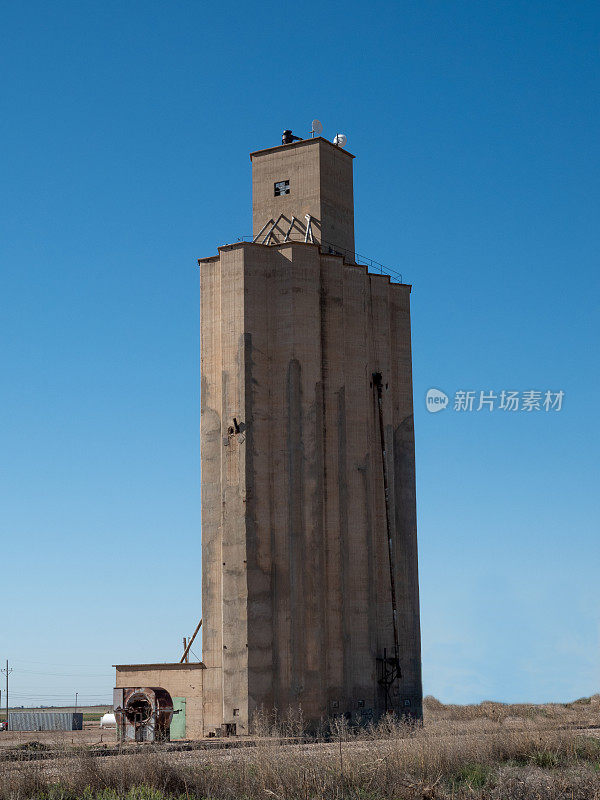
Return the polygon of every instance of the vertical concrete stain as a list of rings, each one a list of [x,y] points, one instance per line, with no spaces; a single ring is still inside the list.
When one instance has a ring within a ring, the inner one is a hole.
[[[340,576],[342,609],[342,678],[343,700],[347,702],[351,695],[352,684],[351,671],[351,622],[348,610],[349,600],[353,591],[348,581],[350,570],[350,560],[355,554],[350,553],[347,542],[348,536],[348,505],[347,462],[346,453],[347,445],[346,416],[345,387],[341,387],[337,393],[337,422],[338,444],[338,478],[340,549],[340,558],[341,572]]]
[[[303,418],[300,362],[296,359],[291,359],[288,366],[287,383],[287,429],[286,433],[288,470],[288,523],[290,594],[291,617],[290,622],[292,690],[297,699],[301,699],[304,686],[305,654],[303,609],[304,605],[304,574],[306,555],[304,545],[304,461]]]

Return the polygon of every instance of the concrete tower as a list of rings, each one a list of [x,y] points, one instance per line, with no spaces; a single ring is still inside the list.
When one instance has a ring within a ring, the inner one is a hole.
[[[221,246],[217,256],[200,259],[201,307],[201,359],[202,571],[204,732],[226,727],[239,734],[247,733],[256,709],[285,711],[300,706],[307,721],[342,713],[356,722],[376,718],[388,710],[420,716],[422,700],[417,556],[409,287],[355,263],[352,154],[319,137],[252,153],[254,241]]]

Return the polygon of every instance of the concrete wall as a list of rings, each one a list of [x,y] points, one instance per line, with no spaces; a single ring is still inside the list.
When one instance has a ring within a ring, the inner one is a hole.
[[[421,686],[410,331],[409,289],[335,256],[323,255],[316,245],[289,243],[272,247],[242,243],[220,248],[218,257],[201,260],[202,404],[203,657],[207,668],[204,697],[205,731],[230,721],[246,734],[252,713],[262,706],[281,711],[300,705],[307,720],[344,712],[359,720],[381,714],[386,702],[378,678],[378,658],[394,650],[380,439],[372,374],[383,373],[383,405],[389,474],[402,675],[387,699],[399,712],[421,712]]]
[[[277,220],[280,214],[284,214],[284,218],[279,224],[274,241],[282,243],[293,216],[298,221],[289,237],[293,240],[304,241],[306,221],[304,216],[309,213],[313,219],[312,226],[315,241],[327,243],[346,256],[347,261],[354,262],[354,220],[352,155],[323,138],[319,137],[251,153],[253,176],[253,236],[257,235],[269,219]],[[275,197],[273,183],[289,179],[291,193]]]
[[[192,739],[202,738],[204,729],[203,718],[203,680],[205,675],[210,673],[202,663],[185,663],[183,664],[123,665],[116,665],[116,688],[159,687],[168,691],[172,697],[186,697],[186,739]]]
[[[354,262],[354,211],[353,188],[353,157],[346,151],[322,139],[319,150],[322,241],[343,255],[348,262]]]
[[[219,728],[223,722],[234,722],[240,726],[240,734],[248,731],[247,663],[248,659],[246,559],[246,480],[244,433],[235,433],[234,418],[244,425],[245,415],[244,314],[244,247],[222,249],[221,259],[206,261],[201,272],[201,404],[202,492],[202,574],[203,660],[209,670],[204,685],[205,725],[207,731]]]

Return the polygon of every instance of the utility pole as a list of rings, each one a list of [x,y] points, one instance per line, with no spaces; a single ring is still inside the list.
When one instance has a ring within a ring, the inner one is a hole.
[[[0,670],[6,674],[6,688],[5,692],[6,710],[6,725],[8,731],[9,706],[9,675],[12,671],[12,669],[9,669],[9,662],[7,658],[6,663],[6,667],[7,668]]]
[[[77,711],[78,693],[77,691],[75,694],[75,712]]]

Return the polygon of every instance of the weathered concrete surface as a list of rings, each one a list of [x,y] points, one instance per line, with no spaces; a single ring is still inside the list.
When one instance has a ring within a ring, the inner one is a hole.
[[[247,730],[248,714],[261,705],[283,709],[301,703],[306,718],[317,719],[326,713],[379,714],[384,700],[377,679],[377,657],[394,654],[390,584],[380,446],[372,374],[383,374],[385,425],[392,501],[402,678],[393,695],[400,709],[420,713],[421,695],[409,305],[409,289],[332,256],[321,256],[318,246],[292,243],[273,247],[240,243],[220,250],[220,260],[202,264],[202,291],[206,300],[216,284],[222,289],[212,312],[203,305],[203,406],[202,410],[204,662],[210,667],[223,667],[221,687],[205,685],[205,716],[208,727],[236,721],[241,733]]]
[[[225,723],[235,723],[238,733],[247,733],[251,716],[260,707],[282,713],[299,705],[308,721],[343,712],[358,721],[375,717],[391,706],[401,713],[422,713],[410,326],[410,289],[309,243],[281,242],[270,245],[240,243],[219,248],[219,256],[201,260],[203,642],[205,734]],[[340,224],[344,208],[352,207],[352,156],[320,139],[253,153],[255,232],[291,198],[289,217],[317,202],[323,228]],[[381,373],[402,677],[385,693],[378,679],[384,650],[392,657],[394,646],[382,460],[373,373]],[[291,195],[273,198],[273,182],[290,178]],[[354,248],[353,228],[345,241]]]
[[[304,241],[306,225],[305,214],[311,215],[314,241],[326,244],[326,249],[339,252],[350,262],[354,261],[353,155],[320,136],[298,142],[252,153],[253,201],[253,236],[257,235],[270,219],[277,220],[280,214],[284,215],[274,234],[274,242],[283,242],[293,216],[296,220],[289,239]],[[289,194],[274,196],[274,183],[289,180]]]

